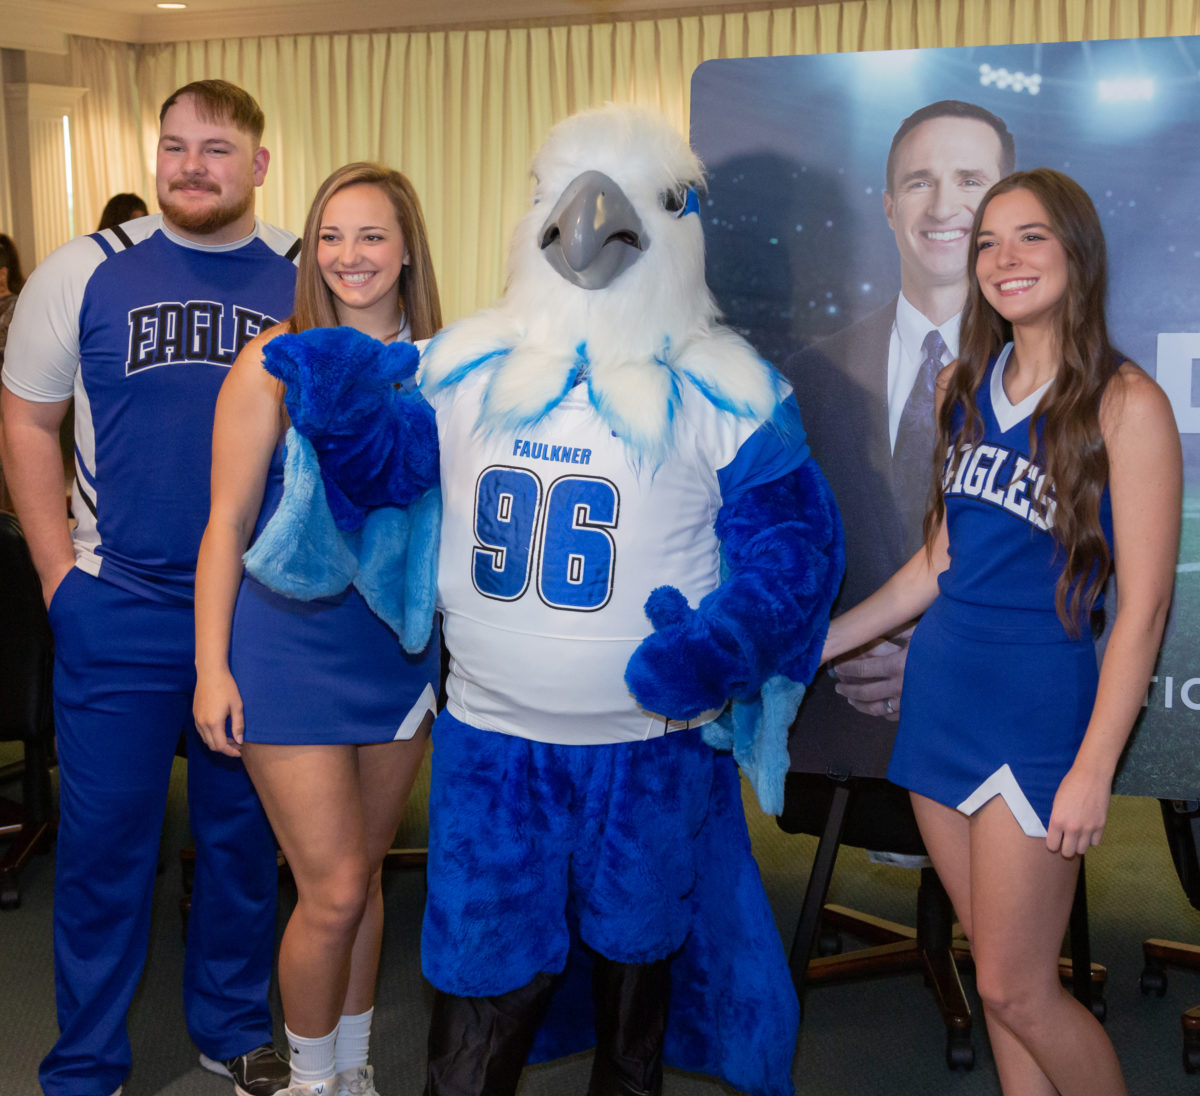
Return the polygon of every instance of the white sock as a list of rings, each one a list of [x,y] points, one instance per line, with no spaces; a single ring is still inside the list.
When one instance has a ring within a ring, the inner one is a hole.
[[[338,1073],[368,1065],[369,1040],[373,1013],[373,1007],[362,1013],[355,1015],[343,1015],[339,1022],[335,1047],[335,1065]]]
[[[322,1082],[331,1083],[335,1076],[334,1049],[338,1028],[324,1036],[312,1038],[299,1036],[290,1031],[285,1025],[285,1034],[290,1054],[291,1084],[315,1085]]]

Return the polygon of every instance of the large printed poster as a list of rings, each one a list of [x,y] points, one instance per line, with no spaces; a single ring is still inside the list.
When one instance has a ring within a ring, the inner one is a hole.
[[[711,286],[728,321],[795,381],[810,432],[825,436],[823,458],[846,517],[852,571],[860,588],[843,593],[843,608],[867,592],[911,551],[912,527],[892,463],[905,381],[898,363],[906,337],[912,357],[925,329],[951,330],[961,305],[971,211],[991,182],[1012,168],[1053,167],[1074,177],[1092,196],[1105,228],[1110,260],[1109,322],[1114,344],[1158,379],[1171,398],[1184,445],[1185,499],[1175,603],[1157,672],[1117,782],[1121,793],[1200,799],[1200,138],[1200,38],[1187,37],[714,61],[698,67],[691,90],[692,141],[709,171],[709,190],[702,202]],[[823,710],[819,681],[808,699],[849,733],[873,723],[827,691]],[[892,142],[905,119],[922,110],[927,121]]]

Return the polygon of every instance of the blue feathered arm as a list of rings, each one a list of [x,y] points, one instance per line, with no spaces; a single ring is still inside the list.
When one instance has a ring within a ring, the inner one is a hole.
[[[677,588],[665,586],[651,592],[645,612],[656,630],[641,643],[627,665],[626,682],[642,707],[673,719],[689,719],[722,706],[730,699],[750,699],[773,675],[807,683],[815,673],[828,627],[830,608],[844,571],[844,544],[841,524],[830,488],[815,462],[811,459],[780,479],[748,489],[723,505],[715,522],[729,576],[693,610]]]
[[[319,328],[278,337],[265,344],[264,367],[286,385],[285,401],[293,428],[310,440],[317,454],[328,504],[338,529],[359,529],[369,508],[408,505],[438,481],[438,439],[433,410],[418,393],[401,391],[399,385],[413,377],[419,357],[415,347],[405,342],[386,345],[349,327]]]

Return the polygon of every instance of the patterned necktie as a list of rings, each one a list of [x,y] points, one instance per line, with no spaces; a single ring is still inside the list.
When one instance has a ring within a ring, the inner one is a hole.
[[[892,477],[893,493],[902,522],[906,556],[912,553],[921,544],[921,526],[931,485],[933,451],[935,431],[935,384],[947,347],[936,327],[928,333],[923,342],[918,371],[900,418],[892,460]]]

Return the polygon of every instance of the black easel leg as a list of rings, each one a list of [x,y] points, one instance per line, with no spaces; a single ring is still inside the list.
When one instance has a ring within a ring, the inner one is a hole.
[[[1093,1005],[1090,940],[1088,920],[1085,867],[1086,859],[1081,856],[1075,895],[1069,922],[1070,946],[1072,965],[1072,993],[1078,1001],[1091,1011]]]
[[[810,874],[799,920],[789,957],[789,966],[800,1004],[803,1019],[804,991],[808,965],[828,892],[844,826],[850,795],[849,783],[841,782],[836,785]]]

